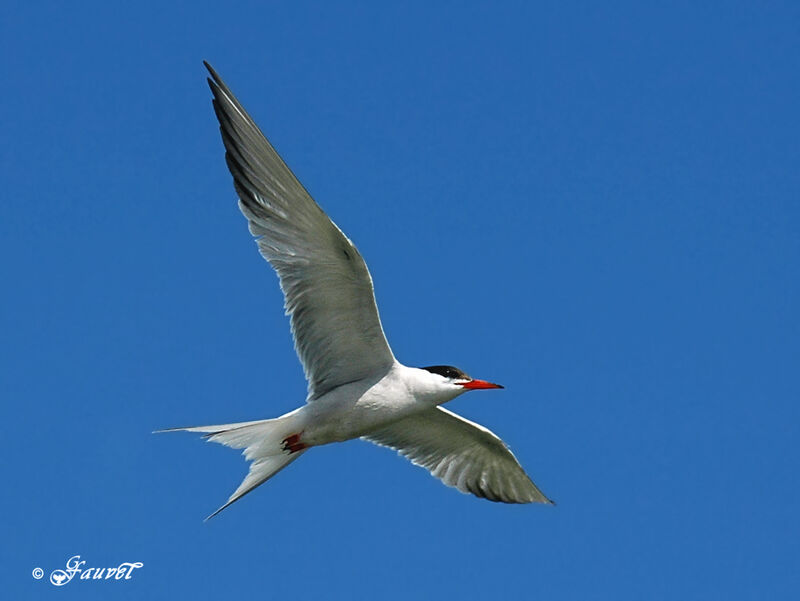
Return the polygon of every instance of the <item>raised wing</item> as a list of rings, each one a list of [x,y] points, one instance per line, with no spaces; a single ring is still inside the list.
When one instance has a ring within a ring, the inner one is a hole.
[[[512,453],[498,437],[487,429],[440,407],[436,407],[396,422],[390,426],[363,436],[365,440],[394,449],[413,463],[429,470],[431,474],[447,485],[492,501],[511,503],[527,503],[536,502],[554,504],[536,486],[526,474]]]
[[[285,311],[290,317],[295,346],[309,383],[309,400],[314,400],[340,385],[385,372],[395,360],[383,332],[376,305],[371,277],[362,256],[351,242],[312,199],[215,71],[205,62],[212,77],[208,80],[214,97],[213,103],[226,151],[226,159],[240,201],[238,206],[249,221],[250,232],[256,237],[260,252],[277,272],[285,299]]]

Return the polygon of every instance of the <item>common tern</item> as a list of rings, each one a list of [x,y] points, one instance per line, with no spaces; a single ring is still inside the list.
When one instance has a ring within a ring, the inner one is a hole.
[[[385,337],[376,306],[371,276],[359,251],[310,196],[214,69],[204,62],[210,74],[208,82],[240,208],[261,253],[278,274],[296,350],[308,381],[306,404],[280,417],[246,422],[167,429],[203,433],[208,440],[242,450],[250,465],[248,474],[226,502],[209,519],[251,491],[313,447],[359,438],[393,449],[452,488],[493,501],[509,503],[551,502],[534,484],[503,441],[486,428],[445,409],[441,405],[470,390],[499,389],[500,385],[471,377],[452,366],[407,367],[396,360]]]

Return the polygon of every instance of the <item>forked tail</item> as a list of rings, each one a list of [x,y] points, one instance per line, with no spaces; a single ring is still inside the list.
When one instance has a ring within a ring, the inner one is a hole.
[[[307,448],[300,442],[293,411],[278,418],[255,421],[216,425],[166,429],[157,432],[186,431],[204,433],[207,440],[219,443],[232,448],[244,449],[243,454],[247,460],[252,462],[248,474],[226,503],[205,519],[208,520],[270,478],[304,453]]]

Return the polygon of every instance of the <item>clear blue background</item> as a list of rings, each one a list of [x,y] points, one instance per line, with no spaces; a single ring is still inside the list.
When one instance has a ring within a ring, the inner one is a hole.
[[[373,3],[27,2],[4,2],[0,24],[2,135],[0,241],[0,384],[3,404],[2,597],[10,599],[355,599],[789,599],[800,595],[798,520],[800,181],[800,10],[794,2],[611,3],[416,3],[390,8]],[[316,450],[207,524],[202,521],[238,484],[247,469],[238,453],[186,435],[151,435],[153,428],[272,417],[302,404],[306,386],[292,347],[276,278],[258,254],[236,205],[201,60],[217,68],[313,195],[358,245],[372,270],[385,329],[398,358],[414,366],[448,362],[508,388],[459,398],[449,407],[490,427],[505,439],[556,507],[499,505],[460,495],[388,451],[358,441]],[[59,590],[30,576],[34,566],[51,572],[77,553],[93,567],[143,561],[129,582],[73,582]]]

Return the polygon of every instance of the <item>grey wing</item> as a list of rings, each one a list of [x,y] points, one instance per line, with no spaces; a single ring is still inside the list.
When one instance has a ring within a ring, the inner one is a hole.
[[[241,211],[249,221],[249,229],[256,238],[260,252],[277,272],[285,299],[285,310],[290,317],[295,346],[309,383],[309,400],[320,397],[337,386],[388,370],[395,360],[384,335],[375,301],[371,276],[359,251],[313,200],[215,71],[206,63],[211,76],[208,81],[214,97],[213,103],[226,151],[226,162],[233,177]]]
[[[431,474],[447,485],[489,500],[508,503],[552,503],[529,478],[514,456],[500,438],[487,429],[440,407],[405,418],[389,426],[370,433],[362,438],[371,442],[394,449],[413,463],[429,470]]]

